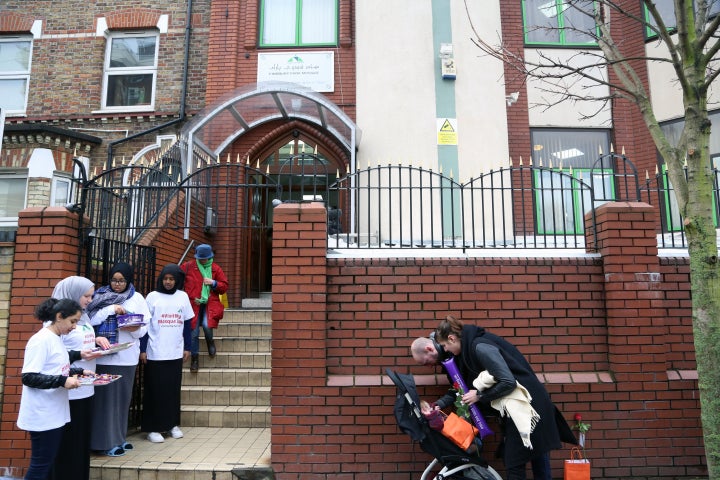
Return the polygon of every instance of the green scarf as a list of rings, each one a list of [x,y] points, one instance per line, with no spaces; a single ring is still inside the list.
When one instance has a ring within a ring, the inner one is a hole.
[[[212,258],[203,265],[198,259],[196,261],[198,268],[203,278],[212,278],[212,266],[213,260]],[[198,303],[204,304],[208,303],[211,287],[212,286],[203,284],[201,292],[201,296]]]

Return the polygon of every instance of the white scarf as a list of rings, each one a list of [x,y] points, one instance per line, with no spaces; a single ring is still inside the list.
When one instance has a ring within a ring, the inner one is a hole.
[[[525,447],[533,449],[530,439],[530,435],[536,426],[540,419],[539,415],[530,404],[532,398],[527,389],[518,382],[516,382],[517,386],[512,392],[501,398],[491,401],[490,405],[500,412],[501,416],[509,416],[515,424]],[[479,375],[473,382],[473,386],[480,392],[490,387],[496,383],[494,377],[487,371],[483,371]]]

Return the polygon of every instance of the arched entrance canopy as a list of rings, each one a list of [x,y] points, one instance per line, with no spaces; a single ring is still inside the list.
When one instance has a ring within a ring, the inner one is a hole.
[[[317,126],[336,138],[348,151],[350,159],[350,171],[355,171],[355,152],[359,134],[355,124],[341,109],[321,94],[294,83],[282,82],[262,82],[241,87],[214,104],[205,108],[183,128],[182,136],[187,139],[187,151],[183,159],[185,173],[190,174],[196,166],[187,163],[199,149],[207,153],[213,160],[218,160],[221,153],[240,136],[257,126],[270,121],[282,119],[301,119]]]

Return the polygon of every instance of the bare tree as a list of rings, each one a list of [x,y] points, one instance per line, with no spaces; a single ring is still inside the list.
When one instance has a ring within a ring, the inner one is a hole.
[[[670,0],[663,4],[669,10],[660,13],[657,5],[660,1],[642,0],[649,17],[637,13],[637,1],[581,0],[566,0],[561,7],[574,10],[576,22],[568,22],[561,28],[592,39],[601,49],[578,51],[572,59],[555,56],[552,50],[536,49],[532,58],[507,46],[501,39],[494,45],[479,36],[468,10],[476,45],[485,53],[501,60],[524,80],[542,83],[541,91],[549,93],[543,106],[549,108],[563,101],[594,101],[601,109],[609,102],[622,98],[637,105],[655,145],[665,162],[682,217],[689,248],[693,327],[701,406],[701,415],[709,476],[713,480],[720,475],[720,312],[720,269],[713,206],[714,173],[711,165],[709,145],[711,124],[708,114],[708,90],[720,73],[718,62],[720,13],[720,0]],[[656,118],[648,91],[636,69],[639,62],[659,62],[670,65],[683,102],[684,126],[677,142],[671,142],[663,132]],[[613,39],[612,23],[629,21],[653,33],[668,54],[655,57],[633,55],[630,50]],[[666,24],[671,1],[674,8],[674,24]],[[558,26],[538,25],[539,30],[557,30]],[[605,87],[600,95],[590,85]]]

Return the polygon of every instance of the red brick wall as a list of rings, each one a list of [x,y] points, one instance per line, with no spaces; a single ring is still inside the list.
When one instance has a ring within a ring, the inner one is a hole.
[[[78,251],[78,217],[62,207],[29,208],[20,212],[14,261],[8,339],[7,343],[6,380],[0,422],[0,466],[11,466],[28,467],[30,457],[30,436],[15,426],[22,388],[21,373],[25,345],[30,336],[41,328],[40,322],[33,317],[34,307],[44,299],[50,296],[56,282],[67,276],[76,274]]]
[[[415,374],[421,397],[436,398],[446,390],[444,377],[435,371],[413,365],[408,353],[411,340],[432,330],[449,312],[510,339],[528,358],[570,424],[576,412],[591,426],[586,451],[592,462],[594,478],[670,478],[706,476],[693,357],[687,259],[658,259],[654,236],[655,215],[646,204],[610,203],[598,209],[598,234],[602,243],[599,255],[557,258],[326,258],[325,212],[319,204],[282,205],[275,210],[275,233],[273,303],[273,337],[272,458],[275,474],[280,480],[304,478],[415,479],[431,459],[398,430],[392,412],[396,389],[384,375],[386,367]],[[486,438],[485,457],[502,473],[502,463],[493,457],[498,438]],[[562,459],[569,455],[567,449],[552,453],[553,477],[562,477]]]
[[[706,475],[694,368],[687,259],[658,257],[654,239],[654,212],[645,204],[609,203],[597,210],[601,254],[550,258],[334,258],[326,254],[326,212],[320,204],[283,204],[275,209],[273,277],[272,463],[279,480],[302,478],[416,479],[430,458],[397,429],[392,410],[396,389],[384,375],[386,367],[415,374],[422,397],[436,398],[447,388],[440,372],[413,365],[408,353],[411,340],[430,331],[448,312],[507,337],[525,353],[568,421],[578,412],[591,427],[587,447],[595,478],[688,478]],[[31,318],[34,307],[60,278],[74,273],[77,255],[77,219],[63,208],[28,209],[21,213],[13,279],[5,396],[0,421],[0,461],[2,465],[27,466],[30,439],[15,427],[20,391],[19,375],[24,344],[38,327]],[[498,436],[486,439],[485,456],[500,472],[502,465],[493,455]],[[559,477],[567,449],[552,453],[553,475]]]

